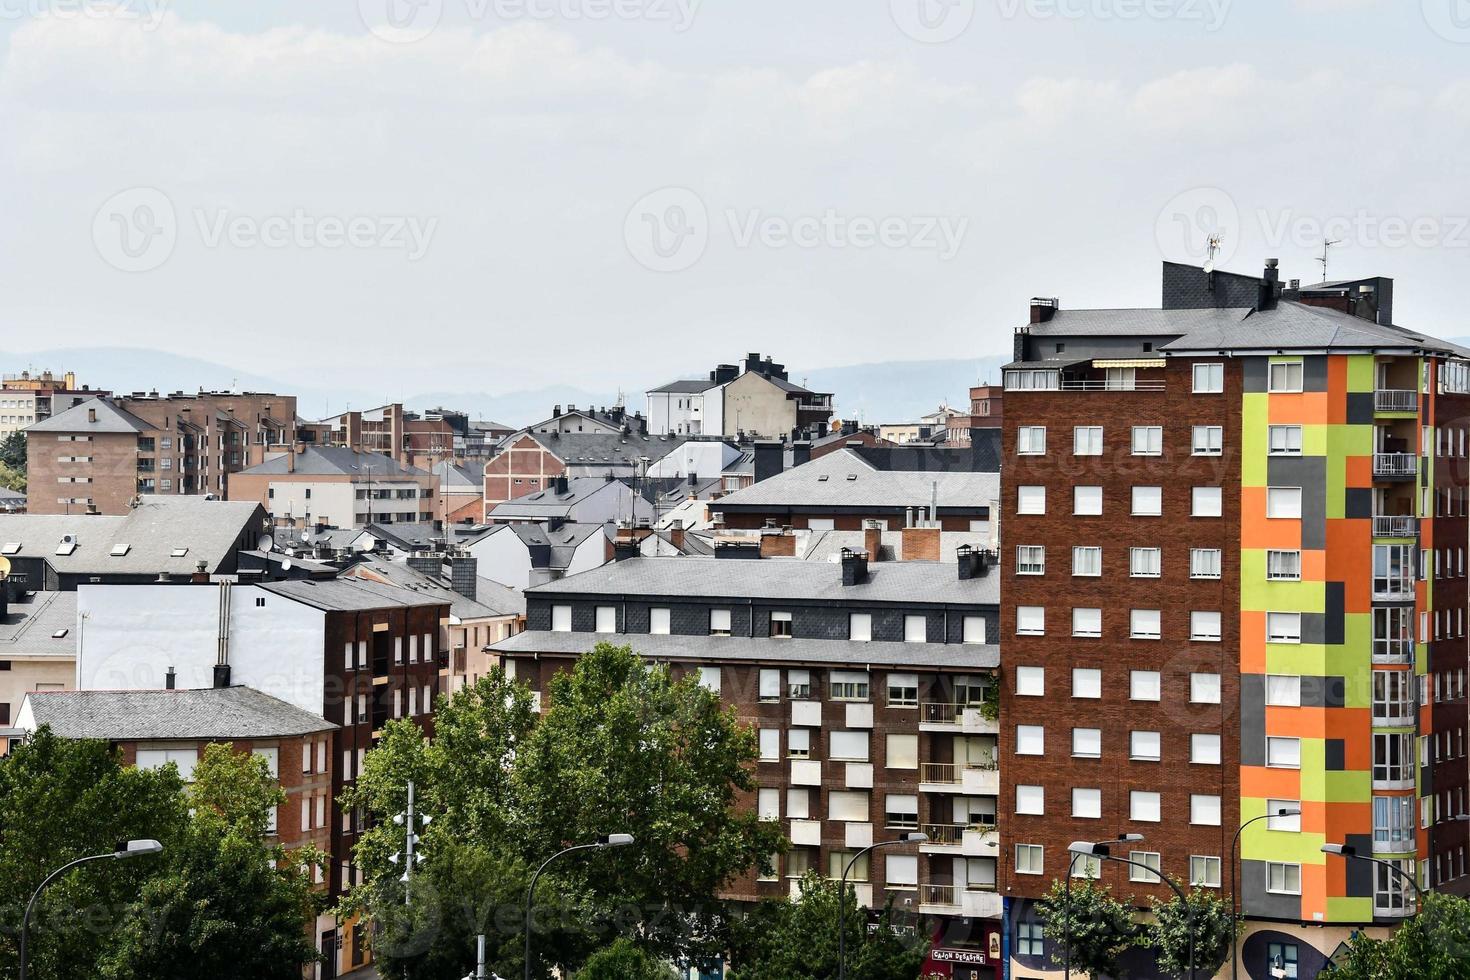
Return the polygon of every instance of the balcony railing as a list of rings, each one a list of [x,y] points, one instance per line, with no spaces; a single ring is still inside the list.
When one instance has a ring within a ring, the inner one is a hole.
[[[1381,516],[1375,515],[1373,519],[1373,537],[1416,537],[1418,533],[1418,519],[1413,516]]]
[[[1414,646],[1412,639],[1395,640],[1379,639],[1375,638],[1373,642],[1372,655],[1372,662],[1376,664],[1404,664],[1412,662]]]
[[[921,783],[957,785],[962,782],[962,770],[954,764],[924,763],[920,766]]]
[[[990,832],[996,829],[996,824],[974,823],[972,824],[924,824],[921,829],[928,836],[930,844],[954,846],[959,846],[963,844],[965,831],[971,831]]]
[[[1416,476],[1417,471],[1418,456],[1410,453],[1377,453],[1374,457],[1374,476],[1389,477],[1395,478]]]
[[[1418,412],[1418,392],[1411,390],[1377,390],[1375,394],[1375,411],[1380,412]]]
[[[1060,382],[1060,391],[1104,391],[1125,392],[1129,391],[1144,392],[1162,392],[1166,390],[1166,382],[1162,380],[1133,380],[1129,381],[1111,380],[1064,380]]]

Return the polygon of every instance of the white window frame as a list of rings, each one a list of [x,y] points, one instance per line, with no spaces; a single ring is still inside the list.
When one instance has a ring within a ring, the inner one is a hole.
[[[1046,426],[1020,426],[1017,430],[1017,455],[1030,456],[1044,456],[1046,452]]]
[[[1072,576],[1077,577],[1102,577],[1102,548],[1095,546],[1074,546],[1072,550],[1073,559]]]
[[[1191,489],[1191,516],[1198,518],[1218,518],[1223,516],[1223,491],[1222,487],[1196,486]]]
[[[1198,457],[1215,457],[1223,455],[1223,427],[1211,425],[1194,425],[1192,429],[1192,455]]]
[[[1162,517],[1162,487],[1156,486],[1132,486],[1131,491],[1131,516],[1140,517]]]
[[[1267,388],[1268,393],[1302,393],[1304,389],[1304,360],[1268,361]]]
[[[1139,456],[1157,457],[1162,455],[1163,426],[1132,426],[1132,455]]]
[[[1104,430],[1103,426],[1074,426],[1074,456],[1099,456],[1103,455]]]
[[[1161,547],[1132,547],[1130,551],[1130,577],[1156,579],[1161,577],[1162,557]]]
[[[1223,393],[1224,389],[1223,370],[1225,364],[1216,362],[1207,362],[1193,364],[1192,381],[1192,393],[1198,394],[1215,393]]]

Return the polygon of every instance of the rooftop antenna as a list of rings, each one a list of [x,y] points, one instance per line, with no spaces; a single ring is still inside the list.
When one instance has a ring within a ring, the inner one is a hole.
[[[1216,232],[1210,235],[1207,246],[1208,254],[1204,269],[1207,275],[1208,288],[1213,291],[1215,279],[1216,257],[1222,248],[1223,232]]]
[[[1338,246],[1342,244],[1342,240],[1324,240],[1323,249],[1321,258],[1317,260],[1323,266],[1322,280],[1324,283],[1329,281],[1328,271],[1330,260],[1330,248]]]

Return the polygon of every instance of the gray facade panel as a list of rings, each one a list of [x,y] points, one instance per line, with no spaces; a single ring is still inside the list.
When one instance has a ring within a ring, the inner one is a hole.
[[[1242,369],[1243,389],[1244,393],[1264,393],[1267,389],[1267,361],[1261,357],[1250,357],[1242,359]]]
[[[1328,676],[1324,677],[1304,676],[1302,680],[1301,699],[1301,706],[1315,708],[1339,708],[1345,706],[1345,679],[1340,676]]]
[[[1240,765],[1245,766],[1264,766],[1266,757],[1265,746],[1265,676],[1256,674],[1241,674],[1240,681],[1241,713],[1240,724]]]
[[[1267,862],[1243,860],[1241,864],[1242,910],[1247,915],[1287,920],[1296,920],[1301,918],[1301,896],[1270,893],[1267,889]]]
[[[1326,392],[1328,388],[1328,359],[1323,354],[1303,357],[1303,390],[1307,392]]]
[[[1347,392],[1346,421],[1348,425],[1372,425],[1375,417],[1376,400],[1375,393],[1371,392]]]
[[[1343,582],[1327,581],[1325,585],[1324,604],[1324,642],[1331,645],[1342,645],[1345,641],[1345,587]]]
[[[1267,463],[1267,480],[1270,487],[1301,487],[1302,537],[1302,549],[1320,550],[1326,547],[1326,516],[1327,508],[1326,459],[1322,457],[1269,457]]]

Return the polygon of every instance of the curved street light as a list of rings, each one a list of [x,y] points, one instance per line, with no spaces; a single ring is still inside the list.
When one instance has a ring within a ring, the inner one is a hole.
[[[1276,817],[1301,816],[1302,810],[1281,808],[1275,814],[1269,813],[1258,816],[1246,821],[1237,828],[1232,844],[1230,873],[1231,879],[1232,912],[1230,921],[1231,961],[1232,980],[1238,977],[1238,957],[1236,948],[1238,911],[1237,876],[1236,868],[1238,861],[1239,844],[1243,831],[1249,826],[1259,821]]]
[[[1361,854],[1352,845],[1327,843],[1321,847],[1322,853],[1341,856],[1348,859],[1362,861],[1387,868],[1395,875],[1407,882],[1414,888],[1418,898],[1416,909],[1421,909],[1426,895],[1414,876],[1404,871],[1394,862]]]
[[[1086,842],[1075,842],[1068,849],[1075,854],[1096,857],[1104,861],[1110,861],[1141,869],[1159,878],[1180,898],[1186,913],[1186,926],[1189,937],[1188,968],[1188,980],[1195,980],[1195,950],[1194,911],[1182,889],[1170,878],[1162,874],[1161,870],[1150,867],[1142,863],[1111,855],[1108,844],[1090,844]]]
[[[558,858],[572,853],[605,848],[626,846],[634,843],[634,837],[626,832],[602,836],[594,843],[572,846],[558,852],[544,861],[533,875],[527,890],[525,909],[525,919],[524,976],[525,980],[531,980],[532,903],[535,889],[538,879],[548,866]]]
[[[70,870],[84,864],[102,860],[123,860],[160,853],[164,850],[162,844],[153,839],[139,839],[119,843],[113,851],[77,859],[55,870],[44,879],[32,895],[24,913],[19,944],[19,980],[26,980],[28,968],[28,938],[29,924],[35,905],[44,891],[58,878]]]
[[[1071,900],[1071,882],[1076,858],[1084,853],[1077,850],[1079,844],[1084,844],[1089,848],[1106,847],[1105,843],[1075,842],[1069,848],[1070,859],[1064,882],[1065,898],[1063,918],[1064,950],[1064,978],[1070,980]],[[1115,841],[1121,843],[1136,843],[1144,840],[1144,835],[1136,833],[1118,835]]]
[[[929,840],[928,834],[920,832],[901,834],[898,839],[875,843],[857,851],[845,865],[841,878],[839,897],[838,966],[838,980],[845,980],[845,930],[846,884],[848,874],[859,858],[871,851],[879,848],[914,843],[922,843]]]

